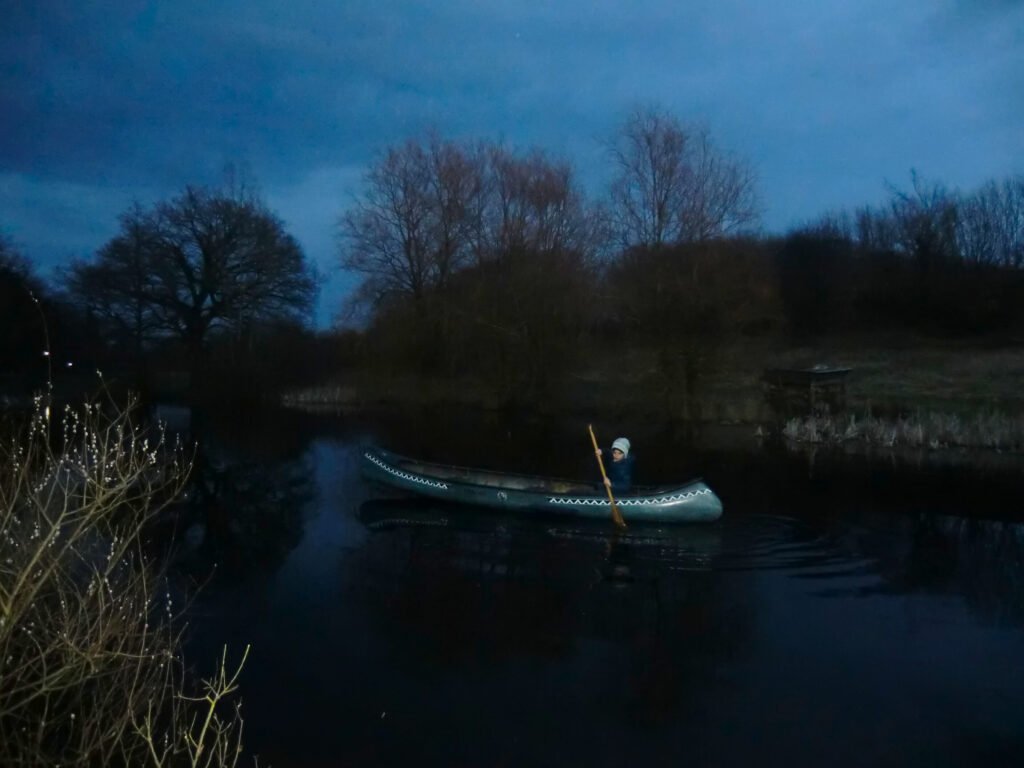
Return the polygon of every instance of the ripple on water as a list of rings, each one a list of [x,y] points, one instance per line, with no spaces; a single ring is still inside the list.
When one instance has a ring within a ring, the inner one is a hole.
[[[414,530],[442,529],[479,553],[482,542],[512,544],[520,549],[558,546],[576,553],[603,552],[639,568],[678,571],[783,571],[797,578],[818,579],[859,578],[873,573],[873,561],[851,549],[847,534],[841,526],[822,531],[797,518],[774,515],[747,515],[708,525],[663,526],[647,523],[630,525],[623,533],[600,521],[518,519],[460,510],[404,507],[363,519],[369,530],[381,533],[388,531],[398,535]]]
[[[875,574],[874,560],[851,548],[847,530],[834,524],[829,530],[823,530],[797,518],[777,515],[751,515],[722,522],[721,547],[714,560],[713,567],[715,571],[780,571],[789,573],[795,578],[824,579],[858,578]]]

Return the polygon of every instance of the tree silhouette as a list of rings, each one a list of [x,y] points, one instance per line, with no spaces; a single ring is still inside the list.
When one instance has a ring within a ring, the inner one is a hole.
[[[41,295],[41,286],[32,271],[29,264],[18,252],[10,241],[0,235],[0,371],[7,373],[18,371],[40,359],[40,353],[45,347],[39,311],[35,303]]]
[[[617,171],[610,190],[613,224],[624,247],[637,246],[651,248],[672,244],[703,241],[717,237],[738,234],[757,223],[758,213],[754,174],[744,162],[728,157],[714,146],[706,129],[687,126],[670,114],[653,107],[634,111],[620,128],[612,143],[611,152]]]
[[[135,205],[121,216],[121,232],[106,244],[92,261],[74,263],[69,272],[69,288],[80,304],[105,321],[114,338],[129,338],[139,351],[153,340],[171,338],[186,345],[195,374],[199,369],[210,335],[220,329],[242,330],[262,322],[305,319],[312,306],[316,290],[315,274],[296,240],[286,232],[282,223],[255,194],[241,186],[218,189],[190,186],[179,196],[148,209]]]

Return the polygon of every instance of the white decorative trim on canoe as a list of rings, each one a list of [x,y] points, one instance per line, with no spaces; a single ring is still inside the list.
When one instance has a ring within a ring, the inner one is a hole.
[[[616,504],[621,507],[645,506],[689,501],[698,496],[712,493],[709,487],[697,490],[664,496],[637,498],[616,499]],[[585,506],[610,506],[610,501],[605,498],[588,498],[550,497],[547,502],[558,505]]]
[[[390,474],[402,479],[440,489],[447,490],[448,486],[445,482],[431,480],[412,474],[401,471],[396,469],[368,451],[364,456],[368,460]]]

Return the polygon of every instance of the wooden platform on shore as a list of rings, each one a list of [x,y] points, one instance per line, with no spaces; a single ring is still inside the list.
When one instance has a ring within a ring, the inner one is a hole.
[[[776,413],[783,416],[802,415],[817,413],[838,413],[846,408],[846,378],[852,369],[818,365],[806,368],[775,368],[765,370],[762,376],[762,386],[766,399]]]

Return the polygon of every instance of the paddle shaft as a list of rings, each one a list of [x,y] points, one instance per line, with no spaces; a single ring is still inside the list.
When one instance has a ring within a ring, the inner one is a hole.
[[[592,442],[595,453],[611,506],[612,518],[615,525],[621,528],[625,528],[626,524],[616,503],[614,497],[605,469],[601,453],[591,424],[587,426]]]

